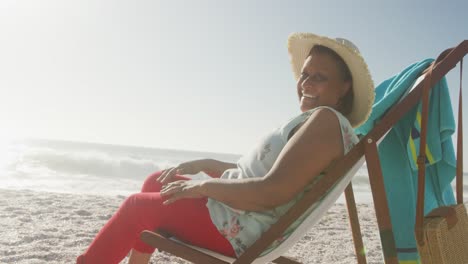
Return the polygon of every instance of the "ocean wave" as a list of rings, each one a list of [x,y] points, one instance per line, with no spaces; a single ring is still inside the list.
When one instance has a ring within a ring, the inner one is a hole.
[[[151,173],[178,164],[173,160],[151,159],[143,157],[114,155],[104,152],[96,150],[74,151],[66,151],[43,147],[32,147],[20,152],[17,158],[11,161],[7,166],[8,170],[27,173],[42,171],[45,173],[49,173],[53,172],[59,174],[72,175],[85,175],[109,178],[117,178],[140,179],[144,178]]]

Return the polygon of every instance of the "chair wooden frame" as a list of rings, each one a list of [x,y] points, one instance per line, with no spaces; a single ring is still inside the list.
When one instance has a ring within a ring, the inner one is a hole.
[[[424,79],[402,100],[393,106],[368,134],[361,139],[359,143],[331,168],[327,176],[322,178],[312,189],[272,226],[250,247],[232,263],[237,264],[251,263],[278,237],[317,200],[321,197],[336,183],[341,179],[360,158],[365,157],[367,164],[373,199],[381,240],[385,264],[398,264],[396,249],[389,212],[377,147],[377,142],[413,107],[421,100]],[[217,264],[225,264],[230,263],[186,245],[174,241],[157,232],[146,230],[141,233],[141,239],[146,243],[161,250],[195,263],[204,264],[208,263]],[[457,47],[443,51],[439,57],[443,58],[434,66],[432,74],[431,87],[450,71],[468,52],[468,40],[464,40]],[[353,237],[358,264],[366,263],[365,255],[360,254],[363,249],[363,244],[351,182],[345,191],[347,206]],[[279,264],[296,264],[301,263],[286,257],[280,257],[272,261]]]

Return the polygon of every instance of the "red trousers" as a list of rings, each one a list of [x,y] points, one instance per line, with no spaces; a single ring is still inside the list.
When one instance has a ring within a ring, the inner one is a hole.
[[[223,237],[212,222],[206,205],[207,199],[182,199],[168,205],[162,205],[164,199],[160,196],[161,184],[156,181],[161,172],[156,172],[148,177],[142,186],[142,192],[129,196],[122,204],[118,210],[99,232],[85,253],[77,258],[77,263],[94,264],[108,264],[119,263],[129,252],[132,248],[139,252],[146,253],[153,253],[155,249],[147,245],[138,238],[142,230],[152,230],[161,229],[188,243],[205,248],[230,256],[236,256],[228,240]],[[176,180],[189,179],[181,176],[177,176]]]

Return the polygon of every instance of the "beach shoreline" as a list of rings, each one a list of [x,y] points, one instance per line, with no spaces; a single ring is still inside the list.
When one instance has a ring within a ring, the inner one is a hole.
[[[83,194],[74,194],[18,190],[0,189],[0,224],[1,228],[0,245],[0,263],[16,263],[20,264],[41,263],[74,263],[76,256],[82,253],[90,243],[95,235],[118,208],[126,196],[103,196]],[[335,204],[314,227],[309,230],[302,239],[285,254],[304,263],[356,263],[352,236],[347,215],[346,204]],[[379,235],[372,204],[357,204],[363,238],[366,249],[368,263],[383,263]],[[183,260],[163,252],[153,253],[151,263],[189,263]]]

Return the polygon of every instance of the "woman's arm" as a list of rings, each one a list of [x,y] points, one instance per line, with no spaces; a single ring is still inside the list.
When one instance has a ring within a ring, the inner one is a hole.
[[[201,170],[210,176],[215,178],[219,178],[226,170],[234,168],[237,168],[237,165],[233,163],[224,162],[213,159],[206,159],[205,166]]]
[[[282,150],[272,168],[265,177],[235,180],[223,179],[209,179],[200,184],[193,186],[176,188],[172,191],[170,187],[163,190],[162,194],[170,196],[169,203],[181,198],[194,197],[187,193],[194,192],[200,196],[206,196],[224,203],[233,208],[250,211],[258,211],[271,209],[287,202],[304,189],[306,185],[323,171],[335,160],[343,156],[343,147],[341,130],[338,118],[333,112],[327,109],[319,109],[313,113],[300,129],[293,136]]]
[[[310,182],[330,165],[332,161],[343,156],[343,147],[341,130],[338,118],[335,113],[327,109],[318,109],[310,117],[288,142],[279,155],[272,168],[264,178],[247,179],[240,182],[220,179],[207,181],[202,186],[202,194],[224,203],[234,208],[245,210],[260,210],[271,209],[282,204],[286,203],[302,190]]]

